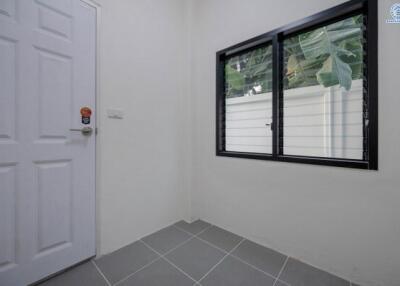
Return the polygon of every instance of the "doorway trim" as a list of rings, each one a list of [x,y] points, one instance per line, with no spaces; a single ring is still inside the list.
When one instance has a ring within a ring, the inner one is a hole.
[[[95,137],[96,135],[95,146],[95,254],[94,258],[98,257],[101,242],[100,239],[100,212],[99,208],[100,204],[100,193],[101,189],[99,176],[101,167],[100,166],[100,156],[101,144],[98,135],[98,130],[101,130],[101,119],[100,113],[101,99],[101,86],[100,82],[101,70],[101,54],[100,45],[102,37],[101,29],[102,19],[101,14],[102,10],[102,6],[99,1],[91,0],[79,0],[95,9],[96,15],[96,39],[95,50],[96,54],[95,67],[95,105],[96,117],[95,115],[96,124]]]

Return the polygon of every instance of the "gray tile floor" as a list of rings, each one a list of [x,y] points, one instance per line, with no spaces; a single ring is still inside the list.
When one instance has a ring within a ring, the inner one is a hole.
[[[266,248],[232,233],[200,220],[190,224],[183,221],[176,223],[112,253],[78,266],[40,284],[42,286],[73,286],[77,285],[92,286],[193,286],[337,286],[357,286],[350,282],[286,256],[273,250]]]

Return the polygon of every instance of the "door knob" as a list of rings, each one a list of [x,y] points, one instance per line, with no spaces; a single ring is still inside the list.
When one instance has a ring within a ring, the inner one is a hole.
[[[68,129],[71,131],[77,132],[81,132],[82,134],[82,135],[86,136],[90,136],[93,132],[93,128],[89,127],[84,127],[80,129]]]

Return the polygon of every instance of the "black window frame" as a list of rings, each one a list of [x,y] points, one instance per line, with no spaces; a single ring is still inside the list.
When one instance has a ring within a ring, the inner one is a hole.
[[[216,52],[216,155],[220,156],[278,161],[344,167],[374,170],[378,170],[378,0],[352,0],[290,24],[253,38],[220,51]],[[365,27],[364,36],[366,41],[364,49],[364,61],[367,68],[364,72],[363,87],[364,146],[363,159],[361,160],[285,155],[283,153],[283,40],[288,37],[339,21],[361,13],[365,18]],[[269,44],[270,42],[273,47],[273,86],[272,90],[273,98],[272,102],[273,108],[272,132],[273,136],[273,154],[227,151],[225,149],[225,75],[224,71],[226,59],[238,54]]]

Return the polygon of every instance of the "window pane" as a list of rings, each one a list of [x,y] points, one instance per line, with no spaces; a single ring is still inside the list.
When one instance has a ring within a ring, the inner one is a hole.
[[[225,63],[225,136],[225,149],[228,151],[261,153],[272,153],[272,132],[270,126],[272,119],[272,45],[264,46],[227,59]]]
[[[354,159],[363,159],[363,20],[363,16],[359,15],[307,32],[288,38],[284,39],[284,90],[283,125],[284,129],[283,154],[288,155],[294,155]]]

